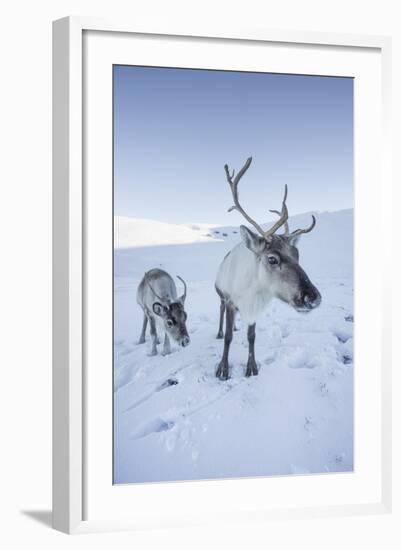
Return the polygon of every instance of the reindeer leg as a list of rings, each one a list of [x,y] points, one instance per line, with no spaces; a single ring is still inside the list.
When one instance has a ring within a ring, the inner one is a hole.
[[[258,375],[258,370],[255,358],[254,351],[255,335],[255,331],[256,323],[248,326],[248,336],[249,350],[247,367],[246,372],[246,376],[248,377],[252,375]]]
[[[145,341],[145,336],[148,320],[146,313],[144,313],[143,324],[141,334],[139,340],[138,339],[138,344],[143,344]]]
[[[236,322],[237,314],[236,310],[234,313],[233,330],[234,331],[239,331],[239,329]]]
[[[165,335],[163,350],[163,355],[166,355],[171,354],[171,350],[170,341],[168,336],[166,332]]]
[[[151,354],[152,356],[157,355],[157,343],[158,341],[156,329],[156,323],[154,317],[150,316],[149,315],[150,331],[152,343],[152,347]]]
[[[221,380],[227,380],[229,377],[229,370],[228,357],[230,345],[232,340],[233,330],[234,313],[234,309],[231,305],[227,304],[226,309],[226,328],[224,342],[224,346],[223,355],[216,372],[216,376]]]
[[[223,337],[223,331],[224,315],[226,307],[225,301],[222,299],[221,298],[220,309],[220,315],[219,328],[217,336],[217,339],[222,339]]]

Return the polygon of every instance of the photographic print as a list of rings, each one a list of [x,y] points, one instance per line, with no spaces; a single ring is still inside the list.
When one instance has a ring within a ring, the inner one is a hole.
[[[113,70],[113,209],[114,229],[113,294],[114,306],[113,349],[113,482],[118,484],[346,472],[353,472],[353,365],[353,79],[344,77],[114,65]]]

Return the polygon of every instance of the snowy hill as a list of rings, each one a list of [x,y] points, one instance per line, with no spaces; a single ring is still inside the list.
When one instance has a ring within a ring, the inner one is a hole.
[[[196,242],[204,242],[211,238],[211,235],[207,236],[209,232],[209,227],[177,225],[146,219],[137,219],[120,216],[116,216],[114,220],[115,244],[115,248],[126,248],[158,245],[179,244],[186,244]]]
[[[284,304],[274,301],[256,327],[256,356],[260,369],[260,375],[249,380],[243,376],[248,352],[245,329],[235,333],[230,356],[231,378],[227,383],[216,380],[214,373],[222,352],[222,340],[216,340],[219,304],[214,288],[215,273],[223,257],[239,240],[238,226],[220,227],[204,224],[172,225],[153,221],[115,218],[116,249],[115,254],[115,482],[119,483],[169,480],[348,471],[353,467],[353,210],[318,214],[317,227],[299,241],[300,262],[320,291],[323,299],[321,307],[307,315],[300,315]],[[136,345],[142,322],[142,313],[135,300],[136,288],[144,272],[153,267],[162,267],[173,275],[180,274],[188,283],[187,313],[191,344],[185,349],[177,349],[169,356],[149,357],[150,339],[143,345]],[[310,213],[290,218],[290,228],[304,227],[310,224]]]

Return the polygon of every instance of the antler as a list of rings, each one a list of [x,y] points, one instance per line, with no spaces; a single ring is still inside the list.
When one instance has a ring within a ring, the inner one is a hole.
[[[289,235],[293,236],[297,236],[303,234],[308,233],[311,231],[312,231],[316,224],[316,219],[314,215],[312,215],[312,222],[310,226],[308,228],[304,229],[298,229],[290,233],[292,234]]]
[[[289,230],[289,225],[287,221],[285,224],[285,230],[284,235],[288,237],[292,237],[301,235],[302,234],[309,233],[315,227],[316,223],[316,219],[314,215],[312,215],[312,224],[306,229],[298,229],[290,233]],[[268,210],[271,212],[280,215],[280,212],[276,210]]]
[[[184,301],[185,301],[187,292],[187,286],[185,280],[183,279],[178,275],[176,275],[179,280],[183,283],[184,287],[184,293],[182,299]]]
[[[289,225],[287,220],[284,225],[284,235],[287,236],[289,235]],[[282,216],[281,215],[280,211],[274,209],[270,209],[269,212],[275,213],[280,216]]]
[[[264,237],[264,232],[262,228],[251,218],[247,214],[240,205],[239,201],[238,188],[238,184],[241,178],[249,167],[252,161],[252,157],[249,157],[246,161],[244,165],[238,173],[234,179],[235,171],[233,170],[230,176],[228,165],[226,163],[224,167],[226,174],[227,180],[230,186],[234,201],[234,205],[228,209],[228,213],[234,210],[236,210],[241,213],[250,224],[254,226],[257,231]]]
[[[287,222],[288,218],[288,212],[286,204],[287,192],[287,186],[285,186],[285,190],[280,218],[268,231],[264,231],[260,225],[251,218],[244,210],[239,203],[238,184],[241,178],[249,167],[252,161],[252,157],[249,157],[241,169],[236,176],[234,169],[230,175],[229,169],[227,163],[224,167],[226,174],[227,180],[230,186],[234,201],[234,205],[228,209],[228,212],[236,210],[241,213],[244,217],[259,233],[262,237],[266,238],[274,234],[281,226]]]

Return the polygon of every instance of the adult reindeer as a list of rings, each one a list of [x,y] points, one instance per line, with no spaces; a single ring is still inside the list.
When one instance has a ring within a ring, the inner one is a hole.
[[[247,324],[249,348],[246,376],[257,375],[258,371],[254,352],[256,320],[265,309],[274,296],[287,303],[300,312],[309,312],[321,303],[321,295],[299,264],[299,254],[296,244],[301,235],[309,232],[314,228],[316,221],[312,215],[312,223],[308,229],[298,229],[290,233],[288,225],[288,212],[286,204],[287,194],[287,185],[285,189],[281,211],[271,210],[280,215],[277,221],[267,232],[247,214],[240,204],[238,190],[239,181],[248,169],[252,161],[250,156],[237,175],[225,165],[225,173],[232,192],[234,204],[228,211],[237,210],[256,229],[257,234],[241,224],[240,229],[242,241],[227,254],[219,268],[215,285],[216,290],[221,300],[220,315],[220,324],[217,338],[222,338],[224,314],[226,315],[226,325],[223,355],[215,375],[222,380],[227,380],[229,376],[229,367],[228,358],[236,312],[239,311],[242,321]],[[283,234],[275,234],[283,225],[285,230]]]

